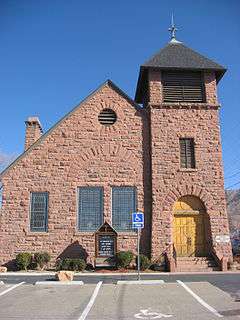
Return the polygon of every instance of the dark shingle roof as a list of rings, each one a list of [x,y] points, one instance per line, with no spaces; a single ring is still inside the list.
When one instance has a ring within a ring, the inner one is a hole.
[[[148,67],[178,68],[191,69],[214,69],[225,70],[224,67],[205,57],[191,49],[179,42],[175,43],[175,42],[170,43],[162,49],[149,60],[142,65]]]
[[[211,70],[215,71],[217,81],[219,81],[225,72],[226,68],[215,62],[205,57],[191,49],[186,46],[180,42],[170,42],[162,49],[140,67],[140,71],[136,93],[135,100],[136,102],[141,103],[142,97],[142,87],[145,83],[146,79],[146,70],[150,68],[169,69],[192,70]]]

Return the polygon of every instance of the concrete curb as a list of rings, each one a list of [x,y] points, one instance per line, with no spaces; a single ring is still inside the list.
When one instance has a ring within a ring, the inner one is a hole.
[[[39,281],[35,282],[35,285],[41,285],[54,286],[69,285],[67,286],[76,285],[84,285],[83,281]]]
[[[176,275],[188,275],[203,274],[207,275],[220,274],[240,274],[240,271],[229,271],[225,272],[221,271],[211,271],[209,272],[153,272],[145,273],[141,272],[140,275],[147,276],[151,276],[156,275],[154,276],[163,275],[167,276]],[[122,272],[116,273],[110,273],[112,272],[106,273],[89,273],[86,272],[82,273],[75,273],[74,275],[75,277],[82,276],[90,277],[107,276],[135,276],[139,273],[136,272],[130,273],[120,273]],[[32,272],[8,272],[6,273],[0,273],[0,276],[55,276],[55,272],[36,273]]]
[[[5,273],[0,273],[0,276],[41,276],[50,275],[54,275],[57,273],[55,272],[46,272],[42,273],[30,272],[7,272]]]
[[[117,285],[129,284],[130,285],[152,285],[163,284],[165,283],[164,280],[137,280],[131,281],[131,280],[129,281],[117,281]]]
[[[229,271],[225,272],[221,271],[211,271],[209,272],[147,272],[149,273],[140,272],[140,275],[145,276],[159,276],[157,275],[161,276],[181,275],[190,275],[201,274],[205,275],[218,274],[240,274],[240,271]],[[116,273],[112,273],[108,272],[110,273],[75,273],[74,276],[90,276],[94,277],[101,276],[115,276],[113,275],[120,276],[137,276],[138,274],[137,272],[127,273],[120,273],[122,272]]]

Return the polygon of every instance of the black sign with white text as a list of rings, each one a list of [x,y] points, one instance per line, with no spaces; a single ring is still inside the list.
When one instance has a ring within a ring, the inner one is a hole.
[[[115,252],[114,247],[115,237],[111,235],[99,235],[98,242],[99,242],[98,249],[98,255],[101,256],[110,256],[108,257],[114,256]]]

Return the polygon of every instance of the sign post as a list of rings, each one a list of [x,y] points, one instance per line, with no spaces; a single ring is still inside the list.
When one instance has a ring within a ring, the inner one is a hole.
[[[138,277],[138,281],[140,281],[140,229],[138,226],[137,231],[137,236],[138,234],[137,241],[137,250],[138,254],[137,261]]]
[[[144,214],[141,212],[134,212],[136,213],[132,213],[132,226],[133,228],[137,228],[137,263],[138,276],[138,280],[140,280],[140,231],[143,227],[144,229]]]

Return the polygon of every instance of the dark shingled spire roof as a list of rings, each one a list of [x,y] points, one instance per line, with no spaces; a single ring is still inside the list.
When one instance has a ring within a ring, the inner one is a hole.
[[[192,50],[180,42],[171,42],[162,49],[149,60],[142,65],[145,67],[173,68],[192,69],[205,69],[222,70],[226,69],[222,66]]]
[[[135,101],[142,104],[142,95],[146,82],[146,78],[147,70],[151,69],[188,70],[211,70],[215,71],[217,82],[221,79],[226,70],[226,68],[207,58],[189,48],[180,42],[175,40],[170,42],[162,49],[140,67],[140,72],[138,80],[137,88],[136,92]]]

